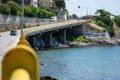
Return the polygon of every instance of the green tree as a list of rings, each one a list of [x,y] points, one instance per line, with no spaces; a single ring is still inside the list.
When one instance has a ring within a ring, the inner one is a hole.
[[[32,17],[37,17],[37,7],[35,7],[32,5],[33,6],[29,6],[32,11],[31,15],[32,13]]]
[[[36,9],[34,6],[30,6],[26,5],[24,7],[24,15],[28,17],[34,17],[36,12],[35,8]],[[34,12],[33,13],[33,11],[34,11]]]
[[[25,12],[25,16],[32,17],[46,18],[49,18],[54,15],[54,13],[45,9],[41,9],[41,7],[28,6],[24,6],[24,12],[25,10],[24,14]]]
[[[0,11],[3,15],[4,14],[8,15],[10,12],[10,8],[5,4],[0,4]]]
[[[18,12],[21,12],[21,8],[18,4],[13,1],[8,1],[7,4],[10,9],[10,13],[13,15],[17,15]]]
[[[55,2],[56,7],[57,6],[60,11],[61,8],[65,9],[66,5],[65,7],[65,1],[63,0],[54,0]]]
[[[113,20],[114,20],[119,27],[120,27],[120,14],[119,16],[115,16]]]
[[[94,17],[94,21],[95,21],[97,25],[104,27],[110,34],[111,37],[114,36],[114,32],[112,19],[110,17],[112,14],[109,12],[102,9],[97,10],[97,13],[100,13],[100,16],[98,16]]]

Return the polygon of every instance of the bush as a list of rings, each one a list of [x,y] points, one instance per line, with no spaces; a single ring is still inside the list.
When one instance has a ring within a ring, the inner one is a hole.
[[[100,26],[101,26],[107,30],[111,37],[114,36],[114,31],[113,27],[109,26],[105,24],[101,21],[98,20],[97,22],[96,20],[96,24]]]
[[[54,15],[54,13],[46,10],[44,9],[39,8],[41,7],[37,7],[37,8],[33,6],[25,6],[24,8],[25,12],[25,16],[32,17],[46,18],[48,18]]]
[[[49,18],[53,16],[54,16],[55,12],[52,10],[47,8],[41,7],[34,7],[33,5],[31,6],[25,5],[24,8],[24,15],[27,17],[34,17],[45,18]],[[7,4],[0,4],[0,12],[4,14],[8,14],[7,15],[9,14],[14,15],[21,16],[22,12],[21,8],[16,2],[12,1],[8,1]]]
[[[0,4],[0,11],[3,15],[4,14],[8,15],[10,12],[10,8],[5,4]]]
[[[88,42],[88,40],[84,37],[86,36],[80,36],[78,37],[72,41],[77,42],[81,41],[84,42]]]
[[[11,26],[6,25],[5,28],[6,32],[7,31],[11,30],[8,28]]]
[[[96,24],[106,29],[109,33],[111,37],[114,36],[113,22],[112,21],[110,17],[112,14],[107,11],[106,11],[102,9],[96,11],[101,14],[99,15],[101,16],[98,16],[94,17],[94,20]]]
[[[28,6],[24,6],[24,15],[30,17],[34,16],[32,14],[32,9]]]
[[[21,8],[18,4],[13,1],[8,1],[7,4],[10,9],[10,13],[13,15],[17,15],[19,11],[20,12],[21,12]]]
[[[119,16],[115,16],[113,20],[115,21],[119,28],[120,26],[120,14]]]
[[[38,24],[37,22],[36,26],[40,26],[39,22]]]

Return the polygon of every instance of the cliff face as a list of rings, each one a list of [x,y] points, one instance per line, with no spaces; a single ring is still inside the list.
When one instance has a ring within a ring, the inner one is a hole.
[[[113,26],[115,37],[118,37],[119,35],[119,30],[117,25],[113,20]]]

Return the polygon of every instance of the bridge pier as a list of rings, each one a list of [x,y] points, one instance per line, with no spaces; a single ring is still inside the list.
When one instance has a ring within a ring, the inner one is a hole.
[[[72,28],[72,33],[78,36],[79,36],[83,33],[82,29],[82,25],[78,25],[80,26],[76,26]]]
[[[37,36],[33,37],[33,47],[35,47],[39,48],[45,46],[44,42],[41,35],[35,35]]]
[[[29,42],[32,47],[33,47],[33,37],[35,36],[31,36],[27,37],[27,39],[28,43]]]
[[[45,46],[48,47],[53,45],[52,38],[52,34],[53,33],[49,32],[44,34],[44,38]]]
[[[60,43],[65,44],[66,44],[66,29],[62,30],[60,30],[59,33],[59,38],[58,39]]]

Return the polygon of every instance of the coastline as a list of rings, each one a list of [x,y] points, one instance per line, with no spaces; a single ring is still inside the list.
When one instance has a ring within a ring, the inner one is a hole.
[[[79,48],[86,47],[97,47],[110,46],[120,46],[120,39],[114,38],[112,39],[106,39],[98,40],[94,40],[87,42],[69,42],[68,44],[68,42],[65,44],[61,44],[61,43],[56,46],[52,46],[44,47],[36,48],[36,47],[32,49],[37,50],[43,50],[54,49],[67,48],[72,48],[81,47]]]

